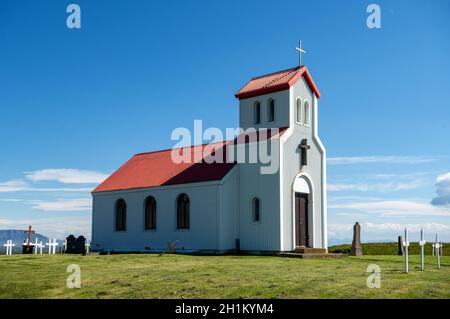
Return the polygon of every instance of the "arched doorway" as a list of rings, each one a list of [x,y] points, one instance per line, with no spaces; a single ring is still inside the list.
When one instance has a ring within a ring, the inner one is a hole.
[[[294,180],[293,187],[293,233],[294,247],[314,247],[313,230],[313,187],[310,178],[305,174],[303,173],[296,176]]]

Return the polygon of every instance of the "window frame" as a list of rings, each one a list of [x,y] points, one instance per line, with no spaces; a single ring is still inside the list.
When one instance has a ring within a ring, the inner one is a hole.
[[[144,230],[149,231],[153,231],[157,229],[157,202],[153,195],[152,197],[151,195],[147,197],[146,198],[144,202]],[[148,205],[150,201],[153,201],[153,211],[151,212],[148,211],[149,206]],[[149,218],[148,214],[154,215]],[[150,224],[149,221],[150,218],[152,222]]]
[[[260,125],[262,121],[261,112],[261,102],[258,100],[253,103],[253,125]]]
[[[302,115],[303,105],[302,101],[300,97],[297,97],[296,102],[295,120],[297,124],[302,125],[303,117]]]
[[[177,196],[176,203],[176,226],[177,230],[189,230],[190,228],[190,200],[189,196],[185,193],[182,193]],[[184,210],[184,219],[180,216],[182,212],[180,205],[180,201],[184,198],[186,199]]]
[[[257,224],[261,223],[261,200],[258,196],[254,196],[252,199],[251,205],[252,211],[252,219],[253,223]],[[258,219],[256,219],[256,216],[258,216]]]
[[[275,123],[275,101],[273,98],[269,98],[267,102],[267,119],[268,123]]]
[[[115,231],[118,232],[125,232],[126,230],[127,222],[126,224],[127,216],[127,206],[126,201],[122,198],[120,198],[116,200],[114,209],[115,213]],[[119,214],[119,204],[123,203],[124,210],[120,212],[122,216],[120,219]]]
[[[303,103],[303,107],[302,109],[304,110],[303,115],[303,125],[308,127],[311,126],[311,106],[308,100],[304,99],[306,100]]]

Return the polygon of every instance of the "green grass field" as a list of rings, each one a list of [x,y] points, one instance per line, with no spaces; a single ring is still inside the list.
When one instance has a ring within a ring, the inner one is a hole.
[[[410,256],[410,274],[405,274],[403,270],[403,258],[398,256],[376,256],[350,257],[338,259],[309,259],[285,258],[273,256],[202,256],[137,254],[139,255],[92,255],[88,256],[68,255],[26,255],[0,256],[0,299],[9,298],[450,298],[450,257],[442,257],[442,267],[439,272],[436,268],[436,259],[430,256],[426,258],[426,272],[419,271],[419,256]],[[366,269],[369,264],[378,264],[381,268],[381,289],[369,289],[366,284],[367,276]],[[69,274],[65,270],[69,264],[78,264],[81,269],[81,289],[70,289],[66,287],[66,280]]]

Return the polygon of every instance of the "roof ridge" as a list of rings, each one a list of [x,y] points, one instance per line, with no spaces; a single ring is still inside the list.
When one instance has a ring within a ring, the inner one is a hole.
[[[175,150],[185,149],[190,148],[201,147],[209,145],[218,144],[222,144],[227,143],[230,141],[228,140],[222,140],[224,141],[220,141],[211,143],[206,143],[193,145],[189,145],[175,148],[169,148],[160,150],[145,152],[138,153],[134,154],[134,156],[147,155],[149,154],[160,153]]]
[[[242,134],[239,134],[239,135],[230,140],[224,140],[216,142],[211,143],[207,143],[192,145],[181,147],[173,148],[169,148],[161,150],[151,151],[147,152],[143,152],[134,154],[134,156],[138,156],[145,155],[160,153],[175,150],[185,149],[189,148],[191,149],[197,147],[202,147],[217,144],[222,144],[223,146],[232,142]],[[283,127],[279,127],[278,129],[280,134],[280,131],[283,132],[289,127],[287,126]],[[258,135],[259,130],[264,129],[264,128],[259,128],[259,129],[249,133],[257,133]],[[271,130],[275,128],[273,128],[265,128],[267,130]],[[272,138],[273,136],[269,137]]]
[[[300,69],[302,67],[293,67],[291,68],[290,68],[274,72],[258,76],[252,78],[251,80],[254,80],[270,76],[281,73],[289,71],[293,70],[292,71]]]

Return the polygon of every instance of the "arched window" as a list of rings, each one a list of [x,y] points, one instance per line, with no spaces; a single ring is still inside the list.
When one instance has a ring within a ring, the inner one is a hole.
[[[306,125],[310,125],[310,106],[308,101],[305,101],[304,104],[304,124]]]
[[[118,199],[115,206],[116,222],[116,231],[125,231],[126,229],[126,202],[122,199]]]
[[[189,197],[185,194],[180,194],[177,199],[177,228],[180,229],[189,229],[190,227],[190,202]]]
[[[252,204],[253,222],[260,222],[260,208],[261,210],[260,204],[260,200],[258,197],[254,197],[256,198],[253,198]]]
[[[154,197],[150,196],[146,198],[145,203],[145,229],[147,230],[151,230],[156,229],[156,201]]]
[[[268,122],[274,122],[275,118],[275,102],[271,97],[268,101]]]
[[[296,122],[300,124],[301,124],[302,120],[302,116],[301,103],[301,99],[299,98],[297,98],[296,103]]]
[[[254,115],[253,113],[254,120],[254,124],[260,124],[261,122],[261,105],[259,101],[256,101],[254,104],[254,110],[253,108]]]

